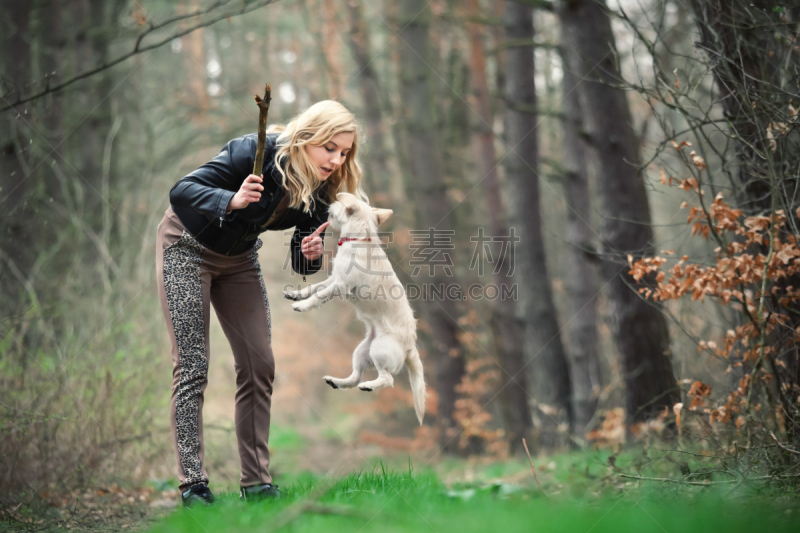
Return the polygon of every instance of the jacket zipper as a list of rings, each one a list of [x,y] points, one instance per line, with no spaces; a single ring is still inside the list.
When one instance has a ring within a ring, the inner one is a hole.
[[[271,200],[271,202],[267,209],[270,217],[277,203],[282,199],[283,195],[281,193],[282,189],[279,189],[275,194]],[[249,235],[249,230],[245,234],[237,238],[228,250],[225,255],[229,256],[231,252],[241,239]],[[257,232],[259,227],[255,224],[253,224]],[[220,228],[222,225],[222,218],[220,218]]]

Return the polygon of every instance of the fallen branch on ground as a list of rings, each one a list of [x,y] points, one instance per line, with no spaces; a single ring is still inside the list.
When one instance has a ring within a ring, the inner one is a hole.
[[[522,438],[522,442],[525,450],[528,457],[532,472],[537,485],[542,493],[547,496],[542,487],[537,477],[530,453],[529,452],[525,438]]]
[[[332,481],[327,483],[320,483],[317,487],[312,490],[304,500],[296,502],[290,505],[283,511],[277,515],[271,524],[271,528],[276,531],[290,524],[298,519],[305,513],[312,513],[329,515],[352,516],[358,516],[359,512],[349,507],[325,505],[317,502],[316,500],[324,495],[334,484]]]
[[[638,476],[623,474],[617,474],[622,478],[651,481],[699,486],[705,486],[736,483],[740,480],[706,481],[704,482],[688,481],[680,479],[666,478],[657,478]],[[768,480],[790,478],[800,477],[800,474],[794,474],[790,475],[762,476],[747,479],[751,481],[760,480]]]

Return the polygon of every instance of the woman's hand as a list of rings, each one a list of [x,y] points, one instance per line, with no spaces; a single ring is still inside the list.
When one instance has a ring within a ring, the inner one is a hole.
[[[244,209],[251,203],[256,202],[261,198],[261,191],[265,190],[261,184],[263,181],[263,176],[261,177],[251,174],[244,181],[240,188],[231,199],[228,205],[227,214],[233,210]]]
[[[313,261],[320,257],[323,253],[323,241],[321,235],[330,223],[326,222],[321,225],[310,235],[304,238],[301,243],[301,250],[306,259]]]

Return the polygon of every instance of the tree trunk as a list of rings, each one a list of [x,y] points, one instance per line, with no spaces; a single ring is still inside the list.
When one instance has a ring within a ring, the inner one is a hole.
[[[360,91],[364,107],[364,118],[367,134],[367,177],[379,195],[376,199],[376,203],[385,202],[387,194],[398,202],[402,202],[404,194],[397,181],[390,178],[396,173],[391,172],[389,161],[389,153],[387,148],[386,123],[383,116],[382,95],[378,76],[373,65],[373,60],[370,50],[369,33],[362,13],[361,0],[346,0],[350,24],[349,43],[356,67]]]
[[[28,179],[33,163],[27,123],[33,118],[27,111],[31,108],[30,103],[0,114],[0,207],[2,211],[0,218],[0,291],[3,295],[0,316],[4,318],[17,314],[31,305],[25,297],[25,289],[11,272],[11,267],[27,273],[35,258],[35,234],[31,224],[25,222],[35,215],[30,205],[30,191],[34,188],[35,180]],[[16,0],[4,5],[4,15],[0,20],[0,31],[1,39],[0,58],[4,74],[0,91],[13,101],[24,96],[24,88],[31,82],[30,1]]]
[[[573,397],[574,423],[574,435],[583,440],[596,411],[601,385],[600,369],[598,355],[597,302],[598,284],[596,278],[594,233],[590,225],[591,202],[588,181],[587,148],[581,138],[583,114],[581,110],[576,77],[570,69],[563,69],[563,99],[565,111],[564,130],[565,172],[563,176],[567,218],[566,227],[567,247],[565,255],[565,284],[567,297],[566,308],[570,320],[566,322],[564,329],[570,366]]]
[[[183,53],[184,70],[187,99],[186,104],[195,108],[195,116],[197,120],[205,120],[204,116],[210,106],[210,100],[207,89],[206,59],[204,43],[204,29],[201,28],[181,37],[181,42]],[[181,4],[177,6],[178,14],[195,12],[200,6],[199,0],[189,0],[188,5]]]
[[[472,136],[473,153],[477,159],[475,163],[476,179],[482,186],[486,203],[491,238],[502,239],[510,235],[510,229],[505,216],[506,210],[501,195],[494,142],[493,118],[486,68],[482,30],[481,24],[469,18],[480,16],[479,0],[467,0],[466,5],[467,22],[466,26],[470,53],[469,65],[472,83],[472,101],[478,116]],[[521,439],[525,437],[530,440],[532,425],[527,381],[525,371],[524,342],[522,332],[523,323],[515,318],[515,302],[509,298],[501,298],[496,301],[492,314],[492,330],[498,350],[501,382],[500,400],[503,404],[504,424],[511,454],[522,450]],[[494,281],[498,287],[511,287],[513,283],[513,256],[506,246],[515,246],[515,243],[503,244],[499,247],[486,243],[493,248],[493,255],[498,260],[493,266]]]
[[[30,6],[28,1],[10,1],[4,8],[5,16],[0,19],[2,34],[2,55],[0,59],[4,75],[1,81],[0,91],[12,102],[24,96],[24,87],[30,83],[30,74],[31,56],[29,32],[30,16]],[[18,115],[24,108],[10,110],[1,115],[0,144],[0,183],[4,215],[7,223],[10,212],[20,207],[25,194],[26,155],[30,150],[27,142],[20,137],[19,131],[24,122]],[[3,241],[8,243],[8,235],[4,231]]]
[[[331,99],[342,99],[343,86],[341,70],[339,62],[341,41],[339,35],[339,31],[337,17],[337,11],[332,0],[323,0],[323,12],[324,20],[322,29],[323,47],[322,51],[326,59],[326,64],[328,71],[328,78],[330,82],[328,89],[328,97]]]
[[[773,102],[781,85],[779,78],[783,54],[775,53],[783,45],[769,29],[780,24],[778,13],[772,11],[776,3],[765,0],[750,0],[743,2],[736,0],[692,0],[692,5],[704,48],[709,51],[717,84],[725,114],[737,136],[738,186],[737,205],[749,214],[762,213],[770,209],[770,184],[764,177],[767,164],[758,152],[765,150],[767,141],[765,131],[775,108],[763,102]],[[788,94],[790,100],[794,95]]]
[[[76,209],[82,218],[95,227],[101,223],[104,201],[101,191],[101,180],[104,145],[111,123],[111,95],[114,88],[112,81],[113,71],[105,70],[81,82],[81,91],[76,92],[77,106],[67,110],[67,121],[79,124],[80,133],[71,135],[68,139],[69,149],[56,152],[54,156],[68,175],[75,176],[81,187],[85,187],[86,194],[77,196]],[[87,2],[73,2],[70,6],[74,24],[81,30],[77,33],[74,49],[74,64],[77,71],[83,71],[105,62],[108,56],[108,26],[105,3],[101,0],[91,0]]]
[[[405,125],[407,158],[410,164],[410,181],[408,185],[408,195],[416,204],[420,229],[432,228],[436,232],[452,232],[450,217],[452,204],[447,194],[442,163],[435,136],[435,102],[429,79],[431,73],[428,65],[432,56],[429,43],[430,15],[426,0],[406,0],[400,8],[400,90],[402,106],[402,119]],[[455,301],[446,298],[442,301],[426,302],[426,313],[431,327],[435,345],[432,353],[436,362],[436,388],[438,395],[437,423],[440,429],[440,444],[443,450],[449,452],[455,451],[458,429],[453,417],[457,395],[456,388],[465,373],[464,352],[457,335],[458,329],[457,320],[459,312]],[[448,277],[442,268],[433,268],[432,283],[437,286],[458,282],[452,277]]]
[[[536,96],[534,82],[534,55],[532,46],[516,46],[507,49],[504,96],[506,101],[505,128],[509,150],[505,162],[511,222],[521,240],[516,249],[516,276],[520,279],[518,312],[525,325],[525,335],[529,373],[534,384],[535,397],[541,404],[541,420],[546,431],[542,435],[542,445],[555,446],[561,440],[555,433],[556,426],[564,422],[571,423],[569,368],[563,348],[547,270],[542,230],[538,176],[538,143],[536,135],[537,116],[531,111],[536,109]],[[534,31],[531,8],[508,0],[503,18],[506,41],[533,41]]]
[[[572,0],[563,5],[560,11],[567,68],[581,81],[578,85],[592,155],[592,175],[596,177],[602,221],[600,232],[603,276],[607,283],[613,337],[621,356],[624,375],[627,425],[650,418],[681,400],[671,364],[668,328],[664,317],[658,308],[642,299],[637,293],[636,284],[628,273],[627,257],[653,256],[654,250],[650,211],[642,177],[636,166],[639,160],[625,92],[613,87],[621,81],[616,65],[617,55],[609,18],[604,11],[604,1]]]

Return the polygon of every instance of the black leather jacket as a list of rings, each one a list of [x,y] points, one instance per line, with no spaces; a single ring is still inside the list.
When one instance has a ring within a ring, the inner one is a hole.
[[[215,252],[227,255],[235,255],[245,252],[253,247],[259,234],[264,231],[263,225],[267,222],[286,193],[281,181],[281,176],[274,163],[276,134],[267,134],[263,171],[263,190],[260,200],[243,209],[226,214],[228,204],[247,176],[252,173],[257,145],[257,134],[250,134],[229,141],[216,157],[178,181],[170,192],[170,202],[174,211],[189,232],[205,246]],[[289,208],[281,220],[270,222],[269,230],[284,230],[295,227],[291,243],[292,269],[302,275],[317,273],[321,265],[321,259],[310,261],[303,256],[301,250],[301,241],[327,220],[328,212],[327,201],[322,201],[318,191],[315,195],[311,215],[299,209]],[[275,250],[276,254],[282,255],[283,250]]]

